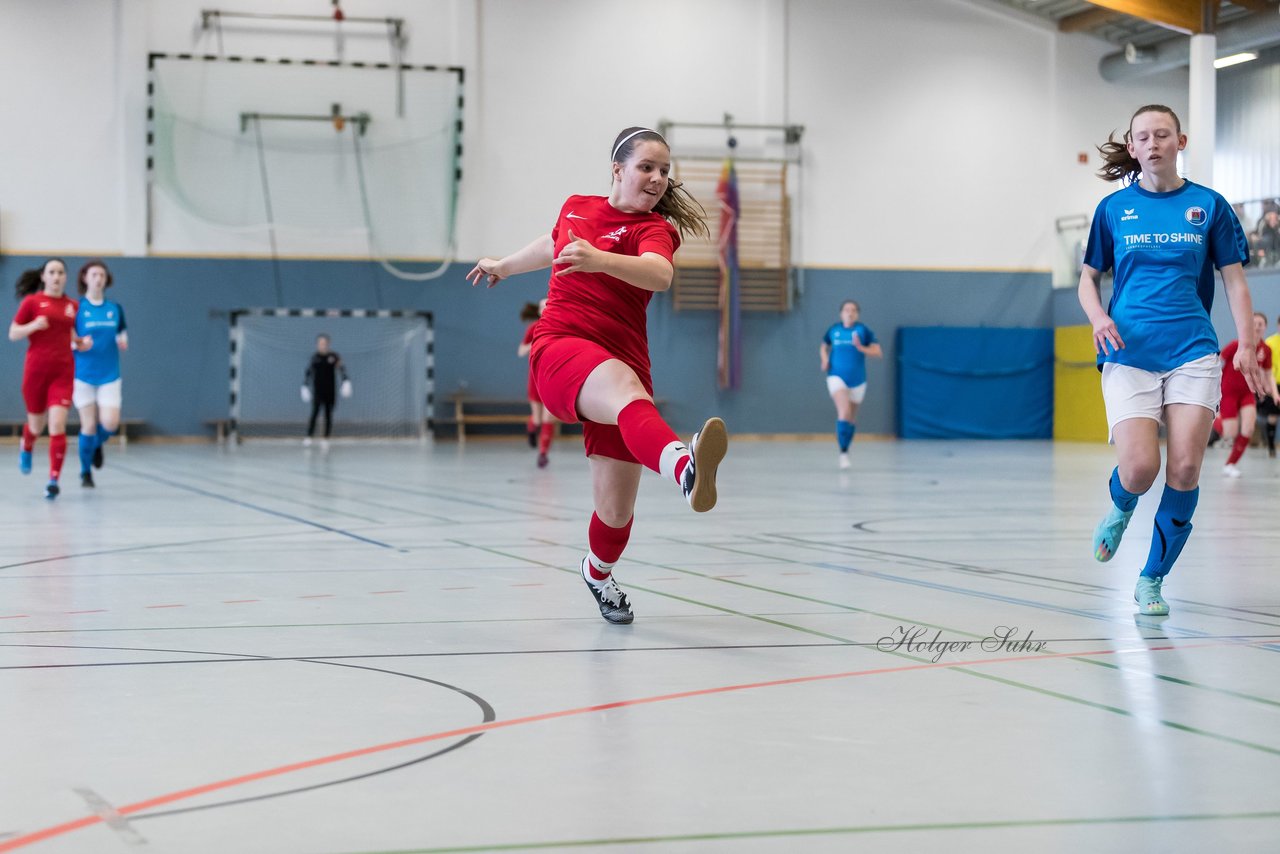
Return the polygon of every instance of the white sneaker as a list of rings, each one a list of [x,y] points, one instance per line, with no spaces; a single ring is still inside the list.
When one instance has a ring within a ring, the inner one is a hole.
[[[312,437],[305,437],[302,442],[303,447],[308,447],[312,446],[313,442]]]
[[[851,462],[847,453],[841,453],[839,456],[839,468],[843,470],[851,468]]]
[[[1237,465],[1228,463],[1224,466],[1222,471],[1223,475],[1232,478],[1239,478],[1243,475]]]

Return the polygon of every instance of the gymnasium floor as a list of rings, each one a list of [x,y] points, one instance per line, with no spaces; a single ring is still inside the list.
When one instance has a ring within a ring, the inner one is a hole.
[[[1089,534],[1106,505],[1107,447],[1033,442],[857,442],[852,472],[838,472],[828,442],[731,443],[715,511],[695,516],[671,485],[645,477],[632,542],[617,573],[638,615],[632,627],[606,625],[577,574],[591,502],[580,447],[564,441],[541,472],[523,444],[494,441],[425,446],[334,445],[328,453],[278,443],[220,447],[139,444],[109,453],[95,492],[77,486],[73,450],[63,497],[46,503],[40,477],[0,472],[0,852],[412,852],[473,850],[1010,852],[1275,851],[1280,829],[1280,464],[1251,449],[1240,481],[1221,478],[1222,452],[1210,451],[1194,533],[1166,589],[1174,612],[1168,618],[1135,617],[1131,586],[1146,552],[1156,495],[1146,498],[1114,563],[1092,561]]]

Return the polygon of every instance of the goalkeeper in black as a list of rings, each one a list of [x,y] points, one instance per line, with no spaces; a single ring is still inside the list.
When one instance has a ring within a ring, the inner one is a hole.
[[[345,398],[351,396],[352,386],[340,356],[330,349],[330,337],[326,334],[319,334],[316,341],[316,351],[311,358],[306,371],[301,391],[302,400],[311,404],[312,408],[304,445],[308,447],[312,443],[318,415],[323,408],[324,416],[324,441],[326,445],[332,430],[332,415],[338,394]],[[339,386],[338,377],[342,380]]]

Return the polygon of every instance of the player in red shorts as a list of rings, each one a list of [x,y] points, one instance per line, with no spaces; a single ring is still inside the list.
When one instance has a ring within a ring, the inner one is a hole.
[[[20,449],[20,468],[23,474],[31,473],[33,444],[47,423],[50,435],[50,478],[46,488],[46,497],[53,500],[59,493],[58,481],[66,452],[66,425],[68,409],[72,402],[74,371],[73,348],[83,343],[74,333],[78,303],[65,295],[66,265],[61,259],[48,259],[42,267],[24,272],[19,278],[15,288],[18,297],[22,300],[9,330],[10,341],[28,340],[22,387],[27,413]]]
[[[669,176],[671,157],[665,138],[653,130],[632,126],[619,134],[612,148],[612,181],[609,196],[571,196],[562,206],[554,230],[502,259],[482,258],[467,276],[474,286],[484,280],[491,287],[507,277],[553,266],[547,303],[532,342],[531,367],[543,405],[561,421],[584,424],[584,443],[592,474],[594,512],[588,529],[589,549],[580,570],[606,621],[629,624],[634,618],[628,601],[611,574],[629,538],[642,465],[677,483],[695,512],[705,512],[716,504],[715,472],[727,448],[727,433],[720,418],[710,418],[686,448],[653,405],[645,311],[654,292],[668,290],[674,274],[673,257],[683,233],[707,234],[704,211]]]
[[[1257,399],[1234,364],[1239,342],[1235,339],[1223,348],[1221,356],[1224,365],[1221,382],[1222,394],[1218,419],[1214,427],[1232,448],[1222,474],[1236,479],[1242,475],[1237,464],[1250,443],[1257,419]],[[1257,343],[1256,356],[1268,379],[1273,379],[1271,350],[1263,339],[1266,328],[1266,315],[1257,312],[1252,316]],[[1265,396],[1278,403],[1276,384],[1272,380],[1268,385]]]
[[[531,364],[527,376],[527,399],[530,405],[531,413],[527,428],[530,446],[538,449],[537,465],[541,469],[549,464],[549,450],[554,434],[556,419],[544,406],[538,392]],[[529,323],[517,352],[517,357],[524,358],[530,356],[539,318],[545,310],[547,301],[544,297],[538,304],[527,303],[521,313],[521,319]]]

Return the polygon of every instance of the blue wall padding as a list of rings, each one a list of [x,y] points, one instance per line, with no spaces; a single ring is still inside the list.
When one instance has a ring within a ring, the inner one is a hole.
[[[1054,340],[1052,329],[1026,328],[903,327],[898,330],[898,421],[902,438],[929,438],[1036,439],[1052,437]]]

